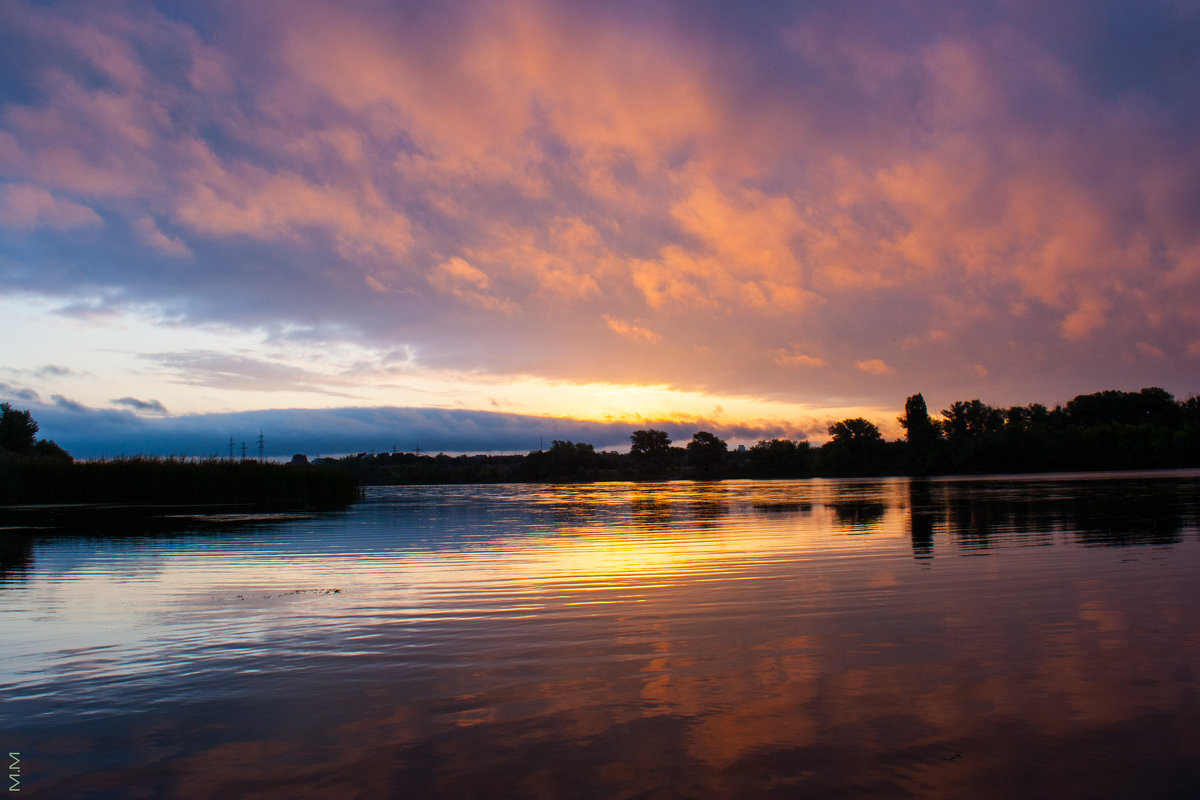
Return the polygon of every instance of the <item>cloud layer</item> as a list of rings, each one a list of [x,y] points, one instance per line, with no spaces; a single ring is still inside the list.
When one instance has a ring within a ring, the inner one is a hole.
[[[898,407],[910,392],[1008,402],[1053,401],[1098,388],[1161,385],[1186,396],[1200,386],[1200,151],[1194,145],[1200,117],[1200,11],[1194,3],[884,4],[848,13],[843,4],[566,3],[512,2],[218,4],[206,10],[145,2],[95,5],[7,3],[0,12],[0,287],[65,302],[153,307],[174,324],[272,330],[276,343],[350,340],[383,353],[402,348],[423,367],[564,381],[667,385],[682,390]],[[230,353],[194,361],[198,381]]]

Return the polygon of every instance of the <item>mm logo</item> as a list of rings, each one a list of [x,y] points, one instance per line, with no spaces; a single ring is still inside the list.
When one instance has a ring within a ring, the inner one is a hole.
[[[19,752],[9,752],[8,757],[12,760],[8,769],[8,774],[11,784],[7,791],[11,792],[20,792],[20,775],[21,773]]]

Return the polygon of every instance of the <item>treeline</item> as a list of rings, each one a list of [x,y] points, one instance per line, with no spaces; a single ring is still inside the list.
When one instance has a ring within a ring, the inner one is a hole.
[[[957,401],[932,418],[921,393],[909,397],[899,421],[906,434],[901,440],[886,441],[876,425],[863,418],[849,418],[829,425],[830,440],[821,446],[785,439],[762,440],[750,447],[733,450],[711,432],[699,431],[683,447],[672,443],[666,432],[652,429],[634,431],[629,452],[597,451],[592,444],[555,440],[549,448],[515,456],[433,456],[408,453],[359,454],[321,461],[345,471],[361,484],[401,484],[590,481],[657,479],[787,478],[835,476],[970,474],[1200,467],[1200,397],[1178,402],[1167,391],[1157,387],[1134,392],[1112,390],[1078,396],[1065,405],[1049,408],[1040,404],[997,408],[977,400]]]
[[[899,422],[905,433],[901,440],[886,441],[876,425],[863,418],[847,418],[828,426],[829,441],[817,447],[805,440],[773,439],[734,449],[711,432],[699,431],[684,445],[673,443],[665,431],[650,429],[633,431],[628,452],[598,451],[589,443],[555,440],[550,447],[521,455],[426,455],[401,452],[357,455],[284,465],[251,461],[138,458],[76,463],[57,444],[37,439],[37,424],[25,413],[0,403],[0,504],[90,502],[196,503],[244,503],[315,506],[351,502],[356,496],[355,485],[646,480],[1011,473],[1200,467],[1200,397],[1181,401],[1156,386],[1133,393],[1113,390],[1078,396],[1063,406],[994,407],[975,399],[953,403],[933,418],[921,393],[908,398]]]
[[[295,466],[250,460],[131,457],[107,460],[75,462],[59,458],[18,457],[0,453],[0,505],[63,504],[242,505],[278,509],[330,507],[354,502],[360,496],[356,482],[345,471],[328,468]]]
[[[1050,409],[1040,404],[1002,408],[990,406],[977,400],[955,402],[934,420],[928,415],[923,397],[915,394],[906,401],[905,414],[898,419],[906,434],[899,463],[907,474],[943,474],[1175,468],[1200,466],[1200,397],[1178,401],[1166,390],[1153,386],[1137,392],[1110,390],[1075,397],[1068,404]]]
[[[360,495],[355,480],[343,470],[245,460],[134,457],[78,462],[54,442],[36,438],[39,427],[28,411],[17,410],[7,403],[0,403],[0,505],[72,504],[233,505],[266,508],[309,508],[335,506],[352,502]]]

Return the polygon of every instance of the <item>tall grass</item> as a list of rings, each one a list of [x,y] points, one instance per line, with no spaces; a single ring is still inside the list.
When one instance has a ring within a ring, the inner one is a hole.
[[[101,503],[127,503],[169,505],[234,504],[295,508],[326,507],[351,503],[361,495],[352,477],[343,471],[317,466],[297,466],[247,460],[124,457],[107,460],[73,462],[63,459],[21,457],[0,455],[0,504]]]

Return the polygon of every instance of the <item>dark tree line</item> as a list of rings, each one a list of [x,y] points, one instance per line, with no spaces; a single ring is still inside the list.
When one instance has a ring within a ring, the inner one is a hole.
[[[929,418],[922,395],[910,396],[900,423],[907,433],[900,445],[903,459],[898,465],[906,474],[1019,472],[1193,467],[1200,465],[1200,397],[1177,402],[1170,393],[1156,386],[1136,392],[1109,390],[1075,397],[1064,406],[1049,408],[1036,402],[1025,406],[993,407],[978,400],[958,401],[940,412],[941,420]]]
[[[0,403],[0,506],[35,504],[148,504],[211,505],[230,504],[278,508],[309,508],[335,506],[353,502],[361,493],[352,477],[340,470],[292,466],[252,460],[243,460],[136,457],[77,462],[53,441],[36,438],[40,427],[28,410],[17,410],[8,403]],[[49,508],[37,524],[60,525],[63,511]],[[99,520],[88,517],[85,525],[100,524]],[[114,521],[105,511],[106,524]],[[28,524],[22,517],[14,522]],[[6,523],[0,514],[0,528]],[[79,515],[70,518],[79,523]]]
[[[65,459],[69,460],[71,456],[54,442],[43,438],[38,440],[39,425],[32,417],[30,411],[14,409],[8,402],[0,403],[0,457],[4,454],[19,456],[35,456]]]
[[[699,431],[683,446],[674,445],[665,431],[644,428],[631,433],[629,452],[598,451],[589,443],[554,440],[550,447],[521,455],[427,455],[408,453],[361,454],[317,461],[349,474],[359,485],[522,482],[573,482],[646,479],[797,478],[820,476],[918,475],[1200,467],[1200,398],[1178,401],[1162,388],[1152,387],[1136,392],[1111,390],[1077,396],[1064,405],[1049,408],[1036,402],[1025,406],[995,407],[976,399],[954,402],[933,417],[922,394],[910,395],[898,420],[905,434],[901,440],[886,441],[876,425],[863,418],[847,418],[828,426],[829,441],[817,447],[805,440],[773,439],[732,450],[713,432]],[[56,444],[35,438],[39,428],[31,416],[0,403],[0,459],[48,457],[70,459]]]
[[[952,474],[1200,467],[1200,397],[1177,402],[1168,391],[1155,387],[1131,393],[1113,390],[1078,396],[1063,406],[1047,407],[1036,402],[1025,406],[995,407],[976,399],[956,402],[932,416],[921,393],[908,397],[899,422],[905,433],[901,440],[886,441],[876,425],[863,418],[844,419],[828,426],[829,441],[822,445],[786,439],[763,440],[750,447],[732,450],[712,432],[698,431],[684,447],[674,445],[666,432],[649,428],[632,432],[629,452],[598,451],[589,443],[555,440],[549,448],[520,456],[422,456],[405,453],[351,456],[332,462],[353,473],[361,483],[430,483],[623,480],[686,478],[703,479]]]

